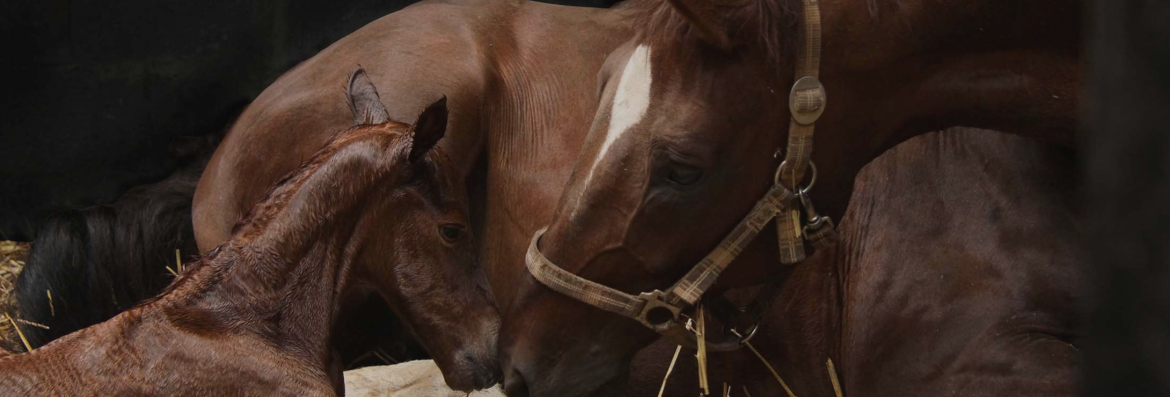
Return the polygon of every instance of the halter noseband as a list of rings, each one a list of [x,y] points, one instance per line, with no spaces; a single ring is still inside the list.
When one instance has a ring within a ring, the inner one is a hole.
[[[781,264],[794,264],[805,260],[804,243],[806,239],[815,246],[823,246],[837,240],[831,219],[817,215],[806,195],[817,175],[811,160],[814,124],[823,112],[826,102],[825,89],[818,79],[821,44],[821,22],[818,0],[803,0],[803,14],[804,38],[795,68],[796,79],[789,96],[789,107],[792,115],[789,130],[787,155],[777,169],[772,187],[738,225],[709,253],[677,282],[666,291],[656,290],[635,296],[583,278],[561,268],[547,259],[537,247],[548,227],[535,232],[526,254],[527,268],[534,278],[555,291],[595,307],[633,319],[683,345],[695,348],[696,338],[681,321],[683,309],[695,305],[714,284],[717,278],[770,221],[776,220]],[[751,311],[756,323],[777,289],[773,286],[767,286],[757,297],[756,308]],[[752,326],[743,339],[708,347],[712,351],[733,350],[754,333],[756,327]],[[808,186],[802,189],[797,185],[811,165],[813,176]],[[808,224],[802,227],[800,207],[805,209]]]

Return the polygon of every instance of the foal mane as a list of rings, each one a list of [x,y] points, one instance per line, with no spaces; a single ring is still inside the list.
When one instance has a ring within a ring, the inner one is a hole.
[[[292,195],[326,163],[340,151],[354,142],[385,134],[391,134],[390,129],[397,127],[405,131],[410,126],[395,122],[390,122],[380,125],[360,125],[337,132],[328,140],[325,146],[307,161],[287,174],[270,188],[261,200],[246,213],[233,227],[231,235],[231,241],[237,239],[237,235],[244,225],[259,226],[255,229],[263,229],[280,210],[287,206]],[[402,151],[401,155],[405,158],[405,146],[397,145],[396,150]],[[403,135],[401,142],[408,142],[409,137]]]
[[[184,271],[159,294],[138,304],[135,309],[163,299],[190,281],[194,281],[189,275],[197,273],[201,268],[239,259],[240,254],[251,256],[251,252],[247,250],[241,251],[237,249],[251,240],[251,234],[264,230],[267,226],[282,210],[288,206],[291,199],[302,186],[338,153],[356,141],[366,140],[381,135],[392,135],[391,129],[398,127],[405,131],[409,126],[395,122],[379,125],[361,125],[338,131],[329,139],[324,147],[308,160],[286,175],[271,187],[261,199],[233,226],[230,239],[200,256],[198,260],[188,264]],[[406,158],[408,145],[395,144],[396,155]],[[397,138],[400,143],[408,142],[410,138],[406,134]],[[243,228],[249,225],[254,226],[250,231]],[[254,257],[250,260],[263,259]]]

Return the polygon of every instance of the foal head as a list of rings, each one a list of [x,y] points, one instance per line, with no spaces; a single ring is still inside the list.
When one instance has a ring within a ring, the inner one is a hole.
[[[360,68],[349,80],[347,94],[358,126],[342,135],[355,140],[367,135],[373,136],[370,156],[387,158],[386,168],[399,170],[388,174],[391,180],[356,182],[385,184],[385,188],[368,198],[368,205],[360,206],[360,221],[355,238],[365,241],[357,250],[350,282],[355,287],[373,290],[381,294],[439,365],[449,386],[462,390],[480,389],[496,383],[498,370],[495,343],[499,320],[494,304],[485,288],[486,282],[477,264],[470,232],[467,194],[454,165],[436,145],[445,132],[448,117],[445,97],[423,111],[413,126],[391,121],[372,83]],[[347,175],[346,178],[362,178],[369,175]]]
[[[782,0],[733,0],[702,9],[673,2],[653,2],[642,11],[641,32],[611,55],[600,73],[602,100],[576,166],[546,233],[539,242],[540,251],[559,267],[584,278],[633,295],[670,286],[707,254],[749,211],[772,184],[772,174],[779,161],[774,155],[788,122],[787,104],[789,76],[775,54],[786,45],[777,37],[788,21]],[[549,289],[527,276],[506,316],[500,341],[508,394],[587,396],[619,383],[633,354],[658,336],[635,320],[597,309]],[[775,262],[775,253],[764,261],[768,245],[757,243],[743,253],[719,281],[755,285],[744,262]],[[771,241],[771,252],[775,252],[775,234],[767,229],[756,241]]]

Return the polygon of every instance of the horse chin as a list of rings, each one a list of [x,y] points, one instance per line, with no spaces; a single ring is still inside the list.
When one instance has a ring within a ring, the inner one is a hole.
[[[442,348],[433,349],[424,341],[424,346],[428,351],[437,353],[432,355],[436,363],[439,367],[448,386],[452,389],[465,392],[484,389],[494,386],[503,380],[496,344],[498,329],[498,322],[485,321],[482,328],[468,336],[443,340]]]
[[[440,365],[445,382],[451,389],[466,392],[485,389],[495,385],[501,381],[502,377],[499,365],[494,357],[488,358],[476,357],[460,353],[455,357],[442,361],[453,362],[453,365]]]
[[[620,396],[628,383],[629,375],[629,359],[616,362],[605,362],[599,361],[583,365],[579,362],[569,366],[564,362],[559,362],[547,371],[533,370],[525,371],[526,367],[533,369],[543,366],[530,363],[510,363],[504,384],[505,392],[509,397],[597,397]]]

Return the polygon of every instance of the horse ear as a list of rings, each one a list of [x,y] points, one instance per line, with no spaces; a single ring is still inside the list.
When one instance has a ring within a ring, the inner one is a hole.
[[[351,75],[346,86],[346,93],[348,102],[354,117],[355,124],[360,125],[366,124],[371,125],[384,123],[390,121],[388,112],[381,102],[377,90],[362,67],[358,67]]]
[[[666,0],[670,5],[693,25],[709,43],[725,51],[731,48],[731,41],[719,18],[720,12],[717,1],[701,0]]]
[[[414,162],[421,158],[445,135],[448,119],[447,98],[444,96],[427,107],[420,115],[417,122],[412,126],[412,137],[409,161]]]

